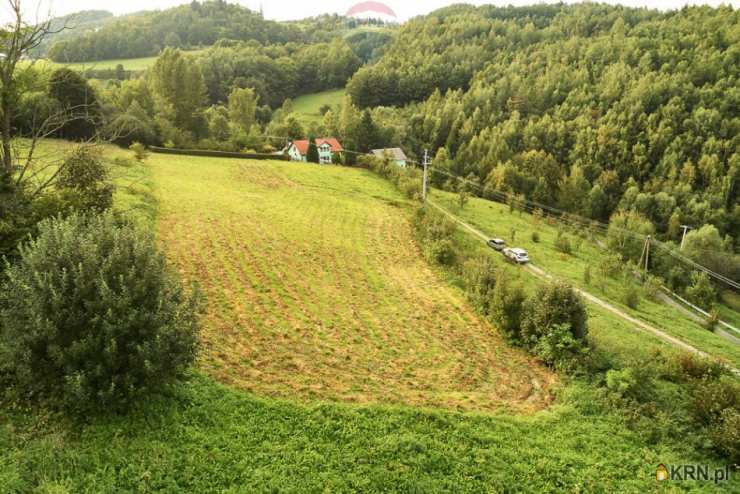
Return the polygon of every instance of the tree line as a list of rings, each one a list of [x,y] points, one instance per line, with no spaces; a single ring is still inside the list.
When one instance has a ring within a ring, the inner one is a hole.
[[[146,12],[107,22],[97,30],[85,32],[79,36],[59,40],[49,48],[48,55],[54,62],[80,62],[124,58],[133,58],[157,55],[164,47],[181,48],[191,48],[213,45],[218,39],[253,40],[265,44],[307,41],[305,33],[296,25],[266,20],[259,14],[236,4],[230,4],[222,0],[200,2],[194,0],[188,4],[161,11]]]
[[[738,111],[740,100],[740,13],[730,7],[688,7],[677,11],[663,12],[604,5],[583,4],[510,8],[455,6],[405,24],[378,64],[358,70],[347,89],[357,107],[375,107],[373,114],[380,128],[396,129],[394,140],[418,157],[425,149],[436,150],[434,166],[478,184],[482,190],[512,194],[551,207],[606,222],[620,209],[638,212],[663,240],[680,240],[681,225],[714,225],[732,252],[740,224],[740,117]],[[436,175],[437,186],[445,186],[446,176]]]

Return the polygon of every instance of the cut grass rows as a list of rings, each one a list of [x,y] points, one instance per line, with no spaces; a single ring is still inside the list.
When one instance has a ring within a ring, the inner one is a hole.
[[[329,399],[360,403],[383,402],[487,411],[506,410],[531,413],[551,402],[554,376],[523,353],[506,345],[494,329],[472,312],[459,291],[446,286],[424,262],[410,233],[409,206],[390,185],[364,171],[290,163],[249,163],[225,160],[152,156],[150,160],[158,184],[161,208],[160,239],[185,279],[199,280],[210,300],[204,332],[203,370],[221,381],[268,395]]]

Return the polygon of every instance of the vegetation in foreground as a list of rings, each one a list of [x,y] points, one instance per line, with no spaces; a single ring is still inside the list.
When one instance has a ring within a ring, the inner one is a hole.
[[[148,402],[125,417],[111,417],[73,424],[51,415],[5,406],[0,412],[0,491],[6,492],[52,492],[169,491],[212,492],[225,490],[267,492],[359,491],[364,492],[500,492],[513,488],[527,492],[600,491],[664,492],[664,487],[654,481],[657,464],[706,463],[719,467],[720,461],[698,455],[686,448],[651,444],[624,427],[623,417],[604,405],[588,386],[571,387],[554,409],[528,417],[487,416],[401,407],[355,406],[325,403],[301,404],[291,401],[261,398],[219,384],[198,374],[176,392]],[[713,483],[685,482],[679,487],[694,492],[715,492]],[[671,431],[655,430],[659,434],[671,435]]]

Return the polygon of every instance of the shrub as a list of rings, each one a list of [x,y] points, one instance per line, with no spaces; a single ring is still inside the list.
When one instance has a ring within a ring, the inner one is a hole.
[[[453,265],[457,257],[453,242],[449,239],[442,239],[438,240],[432,240],[427,243],[424,250],[425,255],[429,261],[442,265],[449,266]]]
[[[465,281],[466,295],[473,305],[477,309],[484,315],[488,315],[490,311],[490,304],[494,288],[496,284],[496,270],[493,262],[490,256],[485,255],[467,261],[463,267],[463,274]]]
[[[554,243],[555,248],[559,251],[566,254],[571,254],[572,250],[572,246],[569,237],[566,235],[561,235],[559,234],[556,239]]]
[[[716,360],[706,358],[692,353],[682,352],[665,363],[666,370],[664,373],[667,378],[671,380],[678,380],[683,381],[699,379],[704,380],[715,380],[726,374],[727,370],[723,364]]]
[[[108,168],[103,164],[98,151],[88,146],[77,146],[64,161],[60,168],[56,188],[59,192],[66,208],[84,212],[101,212],[112,207],[114,187],[109,181]]]
[[[148,157],[149,153],[145,146],[139,142],[134,142],[128,147],[134,154],[135,159],[139,161],[144,161]]]
[[[6,373],[14,383],[14,393],[20,398],[40,399],[69,410],[93,411],[108,407],[120,410],[137,398],[173,381],[193,362],[196,349],[201,299],[196,290],[191,296],[185,293],[178,278],[168,268],[163,254],[158,252],[153,235],[138,230],[130,224],[117,224],[111,212],[99,216],[72,215],[66,220],[47,220],[39,224],[39,237],[20,247],[20,258],[17,264],[7,267],[7,280],[0,294],[0,373]]]
[[[717,298],[717,294],[707,274],[703,273],[695,273],[692,277],[692,284],[686,291],[686,295],[689,300],[698,306],[706,310],[710,310]]]
[[[623,303],[631,309],[635,309],[639,306],[640,296],[638,289],[630,283],[625,287],[622,295]]]
[[[489,314],[491,319],[499,329],[508,341],[515,343],[521,343],[521,329],[522,309],[525,299],[525,295],[523,290],[520,285],[511,283],[503,271],[498,274],[493,290],[489,308]]]
[[[538,232],[537,231],[533,231],[531,235],[531,238],[533,242],[538,243],[540,242],[540,236]]]
[[[645,297],[650,300],[654,301],[658,300],[659,295],[661,292],[661,287],[662,283],[658,277],[651,275],[647,275],[643,283],[643,290]]]
[[[694,383],[692,394],[691,411],[693,417],[699,424],[710,425],[718,423],[724,410],[734,408],[740,411],[740,384],[730,380],[720,379],[713,380],[701,380]]]
[[[422,191],[422,187],[421,180],[412,173],[407,173],[399,177],[397,185],[400,191],[409,199],[421,199]]]
[[[451,238],[454,233],[456,228],[455,223],[443,214],[437,211],[422,207],[417,210],[417,213],[414,218],[414,227],[419,237],[423,240],[439,240]]]
[[[582,341],[576,338],[573,333],[569,324],[552,324],[550,328],[539,337],[532,348],[534,354],[547,363],[562,369],[570,369],[575,366],[576,357],[583,353],[584,347]]]
[[[720,318],[719,314],[716,309],[712,309],[709,314],[709,316],[705,323],[707,330],[713,332],[716,328],[716,327],[719,322]]]
[[[563,358],[575,357],[583,349],[588,330],[587,325],[587,313],[585,304],[579,295],[569,286],[561,283],[555,282],[540,287],[524,302],[522,310],[521,337],[523,343],[531,349],[547,363],[558,365]],[[538,342],[544,338],[543,343],[538,346]]]
[[[740,464],[740,411],[736,408],[730,408],[722,411],[718,420],[714,426],[710,431],[710,436],[717,450],[726,457],[734,464]]]
[[[642,365],[632,365],[619,370],[614,369],[607,371],[606,376],[606,385],[608,390],[621,398],[631,399],[640,402],[648,401],[652,397],[654,376],[650,370],[650,366]]]
[[[601,261],[599,265],[599,271],[603,277],[607,277],[616,278],[622,271],[622,261],[618,254],[610,254]]]
[[[621,370],[617,370],[613,369],[606,372],[606,385],[608,390],[620,396],[625,396],[631,394],[633,390],[637,387],[638,381],[635,375],[634,369],[630,368],[626,368]]]

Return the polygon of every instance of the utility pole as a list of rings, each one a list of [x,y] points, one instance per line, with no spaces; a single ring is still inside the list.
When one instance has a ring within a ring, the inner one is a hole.
[[[423,171],[423,181],[422,198],[424,202],[426,202],[427,196],[427,191],[428,169],[429,161],[428,156],[428,152],[425,148],[423,163],[424,168]]]
[[[647,274],[650,251],[650,245],[651,237],[649,234],[646,239],[645,252],[645,264],[644,269],[646,274]]]
[[[684,243],[687,232],[687,231],[692,228],[686,225],[681,225],[681,227],[683,230],[682,240],[680,246],[680,250],[682,250],[684,246]]]

